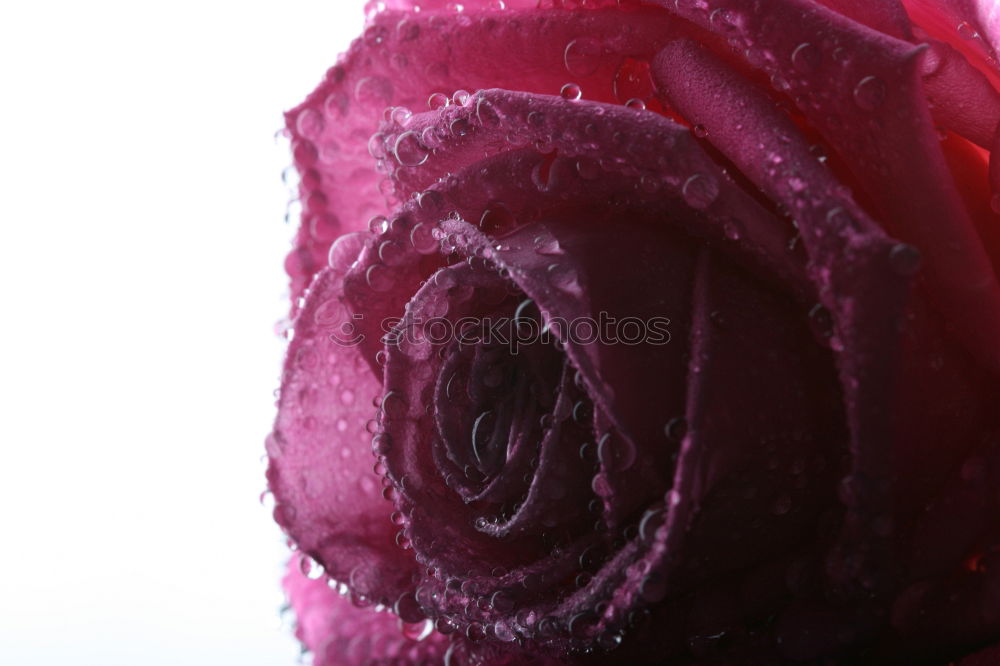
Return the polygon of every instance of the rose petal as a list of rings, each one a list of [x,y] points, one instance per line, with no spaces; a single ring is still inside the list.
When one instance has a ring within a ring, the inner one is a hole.
[[[977,652],[973,655],[966,657],[959,662],[957,666],[992,666],[997,663],[1000,663],[1000,644]]]
[[[295,555],[290,562],[282,584],[296,617],[296,636],[313,655],[313,666],[366,666],[374,660],[404,659],[407,664],[428,666],[441,663],[450,643],[446,637],[432,630],[429,621],[406,626],[394,613],[376,612],[370,608],[357,608],[347,597],[337,593],[324,578],[310,579],[301,572],[301,555]]]
[[[277,502],[275,518],[303,551],[321,562],[330,576],[349,585],[356,594],[369,600],[392,603],[409,584],[414,565],[411,558],[394,544],[396,529],[388,519],[392,506],[382,497],[379,475],[374,474],[368,422],[373,416],[372,399],[381,394],[381,385],[341,327],[353,323],[343,297],[341,270],[325,268],[316,281],[296,322],[284,369],[276,423],[268,445],[269,459],[268,482]]]
[[[901,0],[819,0],[820,4],[824,5],[839,13],[873,29],[899,39],[910,40],[912,36],[912,28],[909,17]]]
[[[989,149],[995,131],[1000,123],[1000,95],[981,72],[973,67],[956,49],[942,42],[928,38],[921,30],[917,34],[931,46],[924,54],[921,69],[923,83],[935,122],[957,132],[983,148]]]
[[[576,196],[599,199],[595,192],[617,193],[619,199],[631,198],[622,192],[635,191],[648,206],[678,206],[702,213],[678,217],[695,234],[732,246],[735,255],[775,276],[792,290],[801,290],[805,282],[797,257],[787,249],[791,231],[735,184],[696,142],[688,130],[659,115],[618,106],[574,102],[553,97],[489,89],[475,94],[474,103],[412,118],[413,126],[443,131],[459,122],[468,126],[468,133],[444,139],[435,156],[416,168],[396,167],[391,176],[398,183],[400,196],[419,191],[473,159],[513,148],[506,136],[518,135],[517,144],[533,143],[568,159],[551,161],[532,171],[530,180],[541,197],[549,190],[565,199]],[[484,124],[480,119],[485,107],[496,121]],[[382,129],[390,136],[398,135],[402,128],[388,125]],[[527,184],[507,176],[501,180],[523,189]],[[543,182],[543,174],[554,182]]]
[[[981,362],[1000,369],[1000,354],[994,340],[1000,339],[1000,286],[957,194],[930,123],[917,74],[920,49],[880,33],[875,33],[806,0],[777,0],[766,5],[759,14],[751,12],[747,0],[724,0],[712,4],[713,8],[730,12],[738,29],[732,36],[750,55],[751,63],[776,77],[780,87],[793,94],[804,116],[844,157],[860,183],[886,213],[882,222],[895,236],[919,248],[923,256],[934,301]],[[704,11],[683,2],[676,6],[661,0],[660,4],[697,23],[718,31]],[[817,62],[798,65],[792,56],[804,43],[817,50]],[[822,44],[811,44],[819,34],[827,36]],[[786,56],[764,58],[763,51]]]
[[[995,70],[996,66],[995,52],[1000,44],[1000,11],[992,0],[902,0],[913,20],[926,30],[969,55],[975,54],[980,63],[991,65]]]
[[[397,108],[397,119],[426,108],[430,95],[498,86],[556,94],[569,76],[565,62],[567,46],[574,42],[570,63],[576,63],[574,53],[580,51],[584,69],[577,65],[575,79],[591,98],[614,101],[612,82],[618,66],[614,56],[651,57],[658,39],[677,21],[657,10],[568,12],[531,10],[494,13],[381,11],[372,17],[362,38],[357,40],[303,103],[286,113],[286,125],[292,144],[295,165],[302,176],[298,195],[303,204],[302,223],[285,265],[291,279],[293,305],[324,262],[331,242],[340,233],[364,229],[370,218],[383,212],[384,196],[377,173],[372,167],[380,160],[395,160],[394,148],[371,139],[386,109]],[[600,47],[593,53],[587,49],[596,44]]]

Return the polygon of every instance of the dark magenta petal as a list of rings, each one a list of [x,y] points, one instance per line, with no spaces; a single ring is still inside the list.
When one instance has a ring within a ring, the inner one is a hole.
[[[373,417],[372,399],[381,396],[381,383],[352,343],[352,318],[342,293],[343,270],[331,267],[324,270],[314,284],[296,322],[283,373],[276,422],[268,443],[268,482],[276,500],[275,517],[303,552],[317,559],[334,579],[349,584],[355,594],[374,602],[392,603],[409,584],[414,562],[395,544],[396,527],[388,520],[392,505],[383,498],[379,475],[374,472],[368,423]]]
[[[508,270],[519,287],[536,304],[564,347],[598,412],[606,418],[608,427],[595,430],[591,456],[601,464],[601,476],[593,482],[596,491],[612,503],[615,521],[666,492],[675,450],[664,433],[670,419],[683,416],[686,344],[696,241],[637,216],[624,218],[591,216],[586,219],[572,212],[502,237],[494,246],[488,238],[462,228],[459,223],[444,222],[443,232],[455,234],[464,253],[472,255],[486,251],[496,264]],[[655,285],[659,294],[650,300],[648,290]]]
[[[992,666],[1000,662],[1000,644],[995,646],[985,649],[965,658],[958,662],[957,666]]]
[[[909,17],[901,0],[818,0],[820,4],[824,5],[839,13],[875,30],[900,39],[910,40],[912,36],[912,26]]]
[[[619,106],[577,102],[553,97],[498,90],[477,92],[465,106],[441,109],[438,113],[412,117],[406,127],[394,124],[382,127],[388,141],[394,142],[414,128],[433,131],[441,139],[435,154],[417,168],[394,164],[389,173],[402,197],[422,190],[471,159],[528,144],[561,157],[533,168],[528,181],[506,177],[490,186],[532,188],[542,197],[551,189],[553,195],[568,199],[578,192],[589,199],[597,189],[615,193],[618,199],[629,198],[633,191],[650,206],[672,205],[698,212],[681,216],[679,221],[697,235],[720,242],[749,263],[774,275],[792,290],[801,290],[806,284],[798,258],[787,249],[793,230],[777,219],[732,181],[702,148],[687,129],[659,115]],[[459,134],[452,130],[457,124],[464,129]]]
[[[805,0],[776,0],[756,14],[746,0],[726,0],[712,4],[715,10],[729,12],[728,31],[752,65],[770,74],[777,88],[793,96],[804,117],[841,154],[858,181],[879,207],[879,221],[896,237],[920,249],[935,304],[981,362],[1000,368],[1000,351],[994,341],[1000,337],[1000,286],[955,188],[931,124],[919,80],[920,48],[866,28]],[[663,1],[663,5],[710,30],[722,30],[706,12],[687,2],[675,4]],[[817,35],[829,36],[823,44],[814,44]]]
[[[843,440],[838,431],[839,408],[828,400],[838,392],[825,351],[816,345],[797,306],[786,297],[762,288],[746,275],[727,267],[708,251],[699,256],[693,295],[694,307],[685,415],[686,423],[671,490],[642,522],[639,538],[647,543],[641,561],[628,569],[628,580],[621,585],[604,621],[614,627],[633,606],[655,604],[666,598],[675,599],[694,586],[811,539],[811,526],[831,499],[835,470],[830,464]]]
[[[391,612],[376,612],[371,608],[355,606],[348,596],[341,594],[323,577],[313,578],[303,573],[302,555],[294,555],[291,560],[283,582],[283,587],[296,618],[296,636],[313,656],[312,663],[316,666],[367,666],[377,660],[398,660],[414,666],[440,664],[449,646],[449,640],[433,630],[427,620],[407,625]]]
[[[739,167],[744,174],[795,214],[812,265],[812,275],[822,302],[832,316],[834,329],[831,343],[837,353],[852,440],[853,478],[866,480],[865,486],[888,483],[891,472],[886,443],[892,437],[890,415],[880,406],[879,397],[892,393],[900,359],[886,352],[899,346],[896,322],[907,302],[909,275],[893,269],[892,254],[903,251],[878,228],[845,193],[822,164],[817,161],[791,121],[775,108],[770,100],[700,46],[689,42],[676,42],[665,49],[653,64],[656,80],[671,103],[694,121],[705,125],[711,141]],[[857,539],[867,541],[874,538],[872,521],[889,519],[889,493],[869,494],[866,489],[851,497],[846,549],[857,550]],[[737,117],[726,111],[737,104],[745,111]],[[836,578],[854,577],[856,572],[832,572]]]

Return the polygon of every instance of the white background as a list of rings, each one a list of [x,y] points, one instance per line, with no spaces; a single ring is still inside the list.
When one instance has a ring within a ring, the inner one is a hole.
[[[362,26],[361,0],[233,2],[87,2],[3,2],[0,13],[0,442],[0,665],[21,666],[291,665],[299,649],[279,619],[281,566],[286,554],[279,532],[257,499],[264,486],[262,456],[283,349],[272,328],[286,308],[282,262],[292,230],[282,222],[288,196],[279,176],[288,156],[273,140],[285,110],[304,98]]]

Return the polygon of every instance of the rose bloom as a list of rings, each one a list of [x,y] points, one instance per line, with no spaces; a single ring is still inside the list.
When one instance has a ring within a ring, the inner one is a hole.
[[[998,155],[1000,6],[988,0],[464,0],[388,0],[369,7],[365,31],[287,119],[303,212],[288,260],[293,306],[276,423],[267,445],[274,515],[295,548],[285,582],[299,637],[317,666],[375,664],[721,664],[725,665],[1000,664],[1000,564],[1000,211]]]

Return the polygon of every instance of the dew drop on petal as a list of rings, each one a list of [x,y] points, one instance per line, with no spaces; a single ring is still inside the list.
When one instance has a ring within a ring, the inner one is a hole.
[[[435,92],[428,97],[427,104],[431,110],[436,110],[448,106],[451,101],[446,94],[439,92]]]
[[[485,98],[479,98],[476,105],[476,117],[480,125],[485,128],[494,129],[500,126],[501,122],[499,115],[491,102]]]
[[[408,131],[399,135],[396,140],[393,147],[393,154],[399,164],[405,167],[415,167],[424,163],[428,158],[428,152],[425,146],[423,146],[417,133],[413,131]]]
[[[854,100],[858,107],[867,111],[873,111],[880,107],[885,98],[886,92],[885,83],[877,77],[873,76],[867,76],[860,80],[854,89],[853,94]]]
[[[969,40],[978,39],[980,35],[973,25],[966,21],[962,21],[957,26],[957,32],[962,39]]]
[[[376,215],[371,218],[368,223],[368,228],[371,233],[377,235],[385,234],[389,227],[388,219],[382,215]]]
[[[391,82],[387,79],[380,76],[365,77],[358,81],[355,87],[355,99],[364,106],[381,108],[388,104],[392,96],[393,87]]]
[[[609,433],[602,436],[598,443],[598,458],[604,468],[610,471],[624,471],[632,467],[636,459],[636,450],[632,443],[622,436],[614,436]]]
[[[345,272],[356,262],[363,247],[365,242],[365,234],[362,232],[352,232],[341,236],[336,240],[330,248],[328,256],[328,264],[333,270]]]
[[[564,99],[572,101],[579,100],[582,96],[582,90],[579,85],[572,83],[565,83],[560,90],[560,96]]]
[[[682,195],[687,203],[694,208],[699,209],[704,209],[710,206],[715,200],[719,192],[719,187],[717,182],[712,178],[708,176],[700,174],[694,174],[687,179],[682,188]]]
[[[469,134],[472,128],[468,120],[464,118],[457,118],[452,121],[449,127],[450,133],[456,137],[463,137]]]
[[[570,74],[583,78],[594,74],[603,62],[603,48],[601,42],[592,38],[580,38],[569,41],[564,51],[564,63],[567,70]]]
[[[791,58],[793,66],[800,72],[805,73],[810,73],[817,69],[820,63],[821,55],[819,49],[810,43],[805,42],[798,45],[793,52]]]
[[[664,431],[667,439],[675,443],[681,442],[686,434],[687,430],[687,420],[682,416],[672,418],[665,426]]]
[[[433,226],[429,223],[424,222],[415,225],[410,234],[410,240],[412,245],[417,252],[424,255],[433,254],[438,252],[439,242],[433,233]]]
[[[373,291],[380,292],[386,292],[390,290],[394,283],[394,279],[389,268],[381,264],[376,264],[368,268],[365,275],[366,282]]]
[[[297,116],[296,123],[297,132],[308,139],[315,139],[322,133],[324,126],[324,119],[322,114],[314,109],[306,108]]]
[[[493,625],[494,635],[502,642],[511,642],[515,640],[516,636],[510,626],[506,622],[498,621]]]

